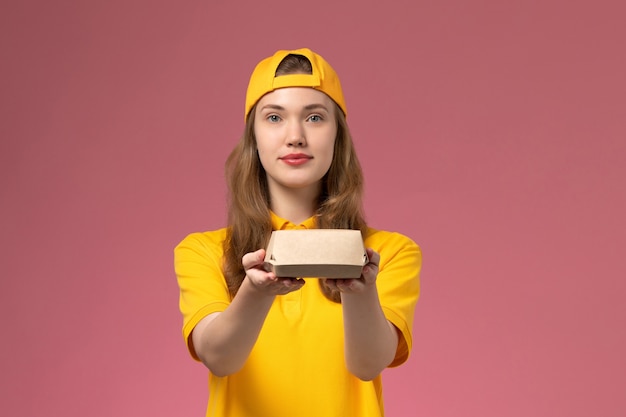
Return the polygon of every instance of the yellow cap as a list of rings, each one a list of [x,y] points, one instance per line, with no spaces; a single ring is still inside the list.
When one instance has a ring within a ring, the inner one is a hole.
[[[279,88],[296,87],[312,87],[327,94],[341,109],[347,117],[347,111],[339,79],[333,68],[319,55],[307,48],[293,50],[279,50],[272,56],[261,61],[256,67],[251,76],[246,95],[245,111],[244,120],[246,120],[251,109],[264,95]],[[287,55],[302,55],[310,61],[312,68],[312,74],[291,74],[276,76],[276,71],[279,65]]]

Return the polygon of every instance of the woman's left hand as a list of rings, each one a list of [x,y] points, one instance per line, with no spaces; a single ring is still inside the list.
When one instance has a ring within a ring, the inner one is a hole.
[[[366,249],[369,261],[363,268],[362,273],[360,278],[344,279],[335,279],[325,278],[324,281],[327,287],[332,290],[337,290],[343,293],[359,293],[364,291],[369,287],[375,284],[377,276],[380,259],[379,254],[370,248]]]

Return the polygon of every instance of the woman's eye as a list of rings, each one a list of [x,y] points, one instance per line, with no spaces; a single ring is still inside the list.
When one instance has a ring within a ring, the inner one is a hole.
[[[318,122],[322,121],[322,120],[321,116],[317,115],[312,115],[309,117],[309,121],[314,122]]]
[[[280,121],[280,117],[276,115],[269,115],[267,118],[267,120],[274,123]]]

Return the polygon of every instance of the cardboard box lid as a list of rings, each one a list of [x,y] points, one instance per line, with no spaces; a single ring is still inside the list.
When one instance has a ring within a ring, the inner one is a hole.
[[[278,276],[293,277],[359,278],[361,274],[362,268],[368,261],[362,238],[361,232],[357,230],[331,229],[308,229],[306,230],[281,230],[272,232],[266,252],[265,262]]]

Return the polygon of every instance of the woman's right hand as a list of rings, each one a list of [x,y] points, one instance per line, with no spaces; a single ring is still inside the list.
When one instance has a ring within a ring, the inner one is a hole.
[[[223,311],[210,314],[199,321],[191,334],[193,347],[197,355],[212,373],[217,376],[224,376],[232,374],[240,370],[245,363],[256,341],[276,295],[283,295],[301,288],[304,284],[304,279],[286,278],[277,278],[273,272],[269,272],[264,269],[265,249],[245,254],[242,258],[242,264],[246,272],[246,276],[239,290],[228,307]]]
[[[300,289],[306,282],[300,278],[287,278],[277,277],[272,271],[266,271],[264,267],[265,252],[264,248],[259,250],[245,254],[242,259],[242,263],[246,273],[246,277],[256,291],[265,295],[283,295]]]

